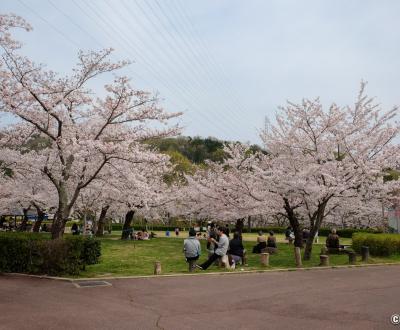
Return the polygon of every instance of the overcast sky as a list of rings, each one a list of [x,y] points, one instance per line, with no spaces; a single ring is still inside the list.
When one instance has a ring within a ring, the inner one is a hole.
[[[17,37],[25,43],[23,52],[37,62],[45,63],[49,68],[67,74],[74,65],[78,49],[98,49],[112,46],[115,50],[114,58],[133,60],[129,68],[120,73],[132,77],[133,85],[159,94],[167,111],[185,111],[181,123],[185,128],[184,135],[211,136],[222,139],[259,143],[257,129],[262,129],[266,115],[272,120],[279,105],[284,105],[287,100],[297,102],[304,98],[314,98],[319,96],[324,104],[328,105],[332,102],[342,105],[354,103],[361,79],[368,80],[368,94],[377,98],[384,108],[400,103],[398,76],[400,72],[400,1],[334,0],[307,1],[271,0],[137,0],[90,1],[86,0],[1,0],[0,7],[2,13],[16,13],[29,21],[35,30],[29,33],[18,32]]]

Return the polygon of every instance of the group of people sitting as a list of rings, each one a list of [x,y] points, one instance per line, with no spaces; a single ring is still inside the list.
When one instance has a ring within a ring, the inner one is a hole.
[[[204,262],[200,264],[195,263],[199,258],[201,254],[201,246],[199,240],[201,237],[192,227],[189,231],[189,237],[184,240],[184,246],[183,250],[186,258],[193,270],[196,267],[202,270],[206,270],[211,265],[221,258],[223,262],[229,262],[229,266],[234,268],[236,264],[243,264],[244,262],[246,251],[243,246],[241,235],[237,232],[233,233],[233,238],[229,241],[229,232],[226,227],[222,226],[217,227],[211,226],[207,231],[207,245],[208,259]],[[273,231],[270,231],[267,239],[261,231],[259,231],[257,239],[257,243],[253,248],[253,253],[261,253],[265,251],[275,253],[277,248],[276,238]],[[326,241],[327,250],[332,253],[344,250],[344,246],[339,244],[339,237],[333,228]],[[291,238],[291,234],[285,236]]]
[[[207,245],[208,259],[203,263],[198,265],[193,262],[198,260],[201,253],[201,248],[199,240],[200,237],[192,227],[189,231],[189,238],[184,240],[184,253],[186,259],[193,268],[196,267],[200,269],[205,270],[212,264],[222,258],[222,262],[229,263],[229,267],[235,267],[235,265],[241,263],[243,264],[245,255],[245,250],[242,243],[242,239],[239,233],[234,232],[233,239],[229,240],[227,228],[222,226],[218,227],[211,225],[207,232]]]
[[[149,234],[147,230],[139,231],[136,232],[132,230],[132,231],[130,234],[130,238],[133,240],[148,240],[156,237],[156,234],[152,232]]]
[[[276,242],[276,238],[273,231],[270,231],[269,234],[268,238],[265,237],[262,231],[259,231],[257,238],[257,243],[258,244],[253,247],[253,253],[261,253],[266,250],[276,252],[277,246]]]

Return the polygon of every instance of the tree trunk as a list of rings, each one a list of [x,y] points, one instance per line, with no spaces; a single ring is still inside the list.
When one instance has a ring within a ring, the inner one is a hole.
[[[250,234],[251,231],[251,216],[248,216],[248,230]]]
[[[105,223],[106,217],[107,212],[109,208],[109,205],[105,205],[107,206],[102,207],[100,215],[98,222],[98,226],[97,228],[96,235],[97,237],[101,237],[103,236]]]
[[[296,247],[302,248],[303,246],[302,231],[299,223],[297,219],[294,220],[296,221],[290,222],[295,236],[294,245]]]
[[[27,228],[28,214],[27,214],[30,208],[30,207],[26,208],[23,208],[23,218],[21,223],[18,229],[20,231],[26,231]]]
[[[92,224],[92,231],[94,234],[97,233],[98,229],[98,227],[97,214],[96,213],[98,212],[94,212],[94,214]]]
[[[312,225],[310,229],[310,234],[307,240],[305,249],[304,254],[304,260],[309,260],[311,259],[312,247],[314,242],[314,238],[316,233],[320,228],[324,215],[325,211],[326,203],[323,203],[319,205],[314,217],[315,221],[310,221],[311,225]]]
[[[128,239],[131,229],[131,225],[135,212],[136,211],[131,210],[126,213],[126,214],[122,232],[121,237],[122,240],[127,239]]]
[[[244,225],[244,220],[242,219],[238,219],[236,220],[235,231],[238,232],[238,233],[241,238],[242,234]]]
[[[45,215],[45,213],[39,208],[41,207],[36,206],[35,207],[37,211],[37,219],[34,224],[33,228],[33,232],[39,232],[39,230],[44,219]]]
[[[58,210],[54,216],[53,222],[51,228],[51,238],[54,239],[62,238],[64,231],[65,226],[63,217],[61,212]]]
[[[62,237],[64,233],[66,223],[68,219],[70,213],[70,209],[67,207],[57,210],[56,214],[55,214],[51,229],[51,235],[52,239],[57,239]]]
[[[52,224],[51,231],[51,235],[52,239],[57,239],[62,237],[65,229],[65,225],[68,220],[72,206],[72,204],[68,204],[68,194],[63,184],[58,189],[58,198],[59,196],[58,207]]]
[[[290,206],[289,200],[286,198],[284,198],[284,203],[285,203],[284,207],[286,212],[287,217],[292,228],[295,236],[294,245],[296,247],[302,248],[303,246],[302,233],[299,222],[294,212],[294,208]]]

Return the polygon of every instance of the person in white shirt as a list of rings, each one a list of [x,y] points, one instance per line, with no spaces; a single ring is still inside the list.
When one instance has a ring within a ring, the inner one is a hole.
[[[224,231],[224,227],[219,227],[217,231],[219,237],[218,241],[213,238],[209,238],[210,242],[214,244],[217,247],[212,255],[210,256],[209,257],[207,261],[200,265],[196,265],[196,267],[200,269],[205,270],[216,260],[226,255],[229,247],[229,240]]]

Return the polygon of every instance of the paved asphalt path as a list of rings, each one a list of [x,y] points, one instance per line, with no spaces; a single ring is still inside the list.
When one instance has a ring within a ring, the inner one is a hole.
[[[392,314],[400,314],[400,266],[379,266],[381,267],[354,268],[226,275],[169,277],[109,280],[111,287],[78,288],[70,282],[14,276],[0,276],[0,329],[170,329],[325,329],[400,329],[389,322]]]

